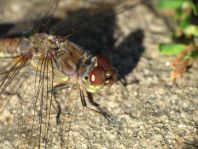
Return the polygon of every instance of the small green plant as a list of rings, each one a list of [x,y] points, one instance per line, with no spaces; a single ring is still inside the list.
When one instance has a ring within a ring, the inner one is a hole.
[[[198,59],[198,0],[159,0],[158,4],[158,8],[165,13],[172,16],[174,20],[175,20],[177,24],[175,29],[172,35],[173,42],[171,43],[161,43],[159,46],[159,52],[165,55],[176,55],[176,57],[173,61],[172,64],[173,70],[171,73],[171,79],[174,81],[178,78],[182,76],[183,73],[187,71],[187,70],[192,64],[197,57]]]

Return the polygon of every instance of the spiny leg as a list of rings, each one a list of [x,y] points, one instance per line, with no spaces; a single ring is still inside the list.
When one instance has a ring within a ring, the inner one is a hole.
[[[100,107],[99,104],[98,104],[95,102],[94,102],[92,94],[88,92],[87,93],[86,91],[89,102],[98,110],[96,110],[88,106],[87,105],[83,91],[80,89],[80,96],[83,107],[87,108],[92,111],[96,113],[101,115],[110,122],[111,122],[111,116]]]
[[[61,124],[61,122],[60,117],[62,112],[60,103],[58,102],[56,98],[57,97],[57,93],[58,92],[54,91],[52,93],[55,99],[56,104],[57,106],[56,105],[57,109],[56,119],[56,123],[57,125]]]

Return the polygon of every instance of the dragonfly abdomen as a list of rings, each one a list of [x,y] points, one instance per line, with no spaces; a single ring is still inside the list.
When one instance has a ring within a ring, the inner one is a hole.
[[[25,38],[9,38],[7,39],[0,39],[0,52],[5,54],[6,56],[6,54],[13,55],[19,55],[23,53],[27,53],[28,52],[27,49],[29,49],[31,47],[31,43],[29,39]]]

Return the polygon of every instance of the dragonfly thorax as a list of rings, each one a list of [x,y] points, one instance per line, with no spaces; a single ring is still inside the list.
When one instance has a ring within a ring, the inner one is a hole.
[[[34,47],[35,51],[35,55],[32,60],[32,64],[40,70],[42,67],[38,67],[39,63],[44,63],[47,65],[52,65],[54,70],[57,67],[59,72],[64,74],[64,80],[68,79],[67,80],[80,82],[80,86],[83,86],[84,89],[89,92],[94,93],[98,92],[106,88],[111,86],[117,79],[117,72],[112,66],[110,62],[107,57],[101,55],[97,56],[92,56],[90,53],[86,52],[81,48],[72,42],[62,37],[57,36],[53,36],[45,34],[35,34],[33,42]]]

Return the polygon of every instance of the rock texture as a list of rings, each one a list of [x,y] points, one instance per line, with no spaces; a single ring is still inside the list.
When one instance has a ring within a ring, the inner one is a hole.
[[[53,34],[66,35],[69,31],[74,30],[70,39],[85,49],[90,50],[94,49],[94,52],[100,52],[110,57],[114,66],[118,69],[119,75],[119,81],[109,89],[94,96],[94,101],[99,105],[101,109],[107,113],[109,120],[105,119],[102,115],[82,107],[78,91],[70,89],[66,89],[62,90],[57,93],[57,101],[61,108],[61,112],[60,119],[61,123],[57,126],[55,117],[57,112],[56,104],[53,105],[52,124],[49,135],[50,141],[48,148],[59,148],[102,149],[143,149],[164,148],[193,149],[198,148],[198,76],[198,64],[196,61],[191,69],[180,79],[176,83],[172,83],[169,75],[171,70],[170,66],[170,62],[173,58],[160,55],[158,51],[158,44],[161,42],[169,42],[171,32],[164,20],[152,9],[153,5],[152,1],[140,3],[137,1],[116,1],[114,5],[110,5],[102,1],[89,1],[85,2],[61,0],[56,12],[52,11],[53,17],[44,29],[48,30],[48,25]],[[29,145],[26,141],[27,138],[22,136],[27,132],[12,132],[8,131],[6,126],[11,125],[13,130],[18,129],[16,121],[7,119],[12,119],[12,115],[17,115],[18,120],[25,126],[20,128],[26,130],[27,125],[22,122],[24,116],[27,116],[30,109],[26,108],[26,103],[18,101],[18,97],[10,95],[4,95],[0,101],[0,148],[14,148],[14,143],[26,142],[21,148],[33,147],[36,138],[33,137]],[[36,7],[29,1],[15,0],[15,4],[12,0],[4,1],[3,2],[7,9],[1,9],[0,20],[1,25],[0,28],[2,36],[12,33],[22,28],[18,23],[28,22],[27,18],[29,14],[35,16],[39,12],[46,7],[42,3]],[[89,24],[88,28],[82,29],[84,21]],[[27,101],[30,103],[34,95],[30,95]],[[38,134],[37,123],[35,128],[33,133]],[[32,12],[26,11],[26,7],[31,8]],[[10,22],[16,24],[11,27],[9,26]],[[35,20],[35,17],[30,17],[29,20]],[[19,93],[25,94],[22,88]],[[55,5],[50,5],[53,11]],[[41,15],[42,20],[45,15]],[[105,18],[104,15],[110,15]],[[93,105],[87,104],[93,108]],[[10,12],[15,10],[15,13]],[[34,8],[36,13],[34,14]],[[42,14],[45,14],[43,10]]]

